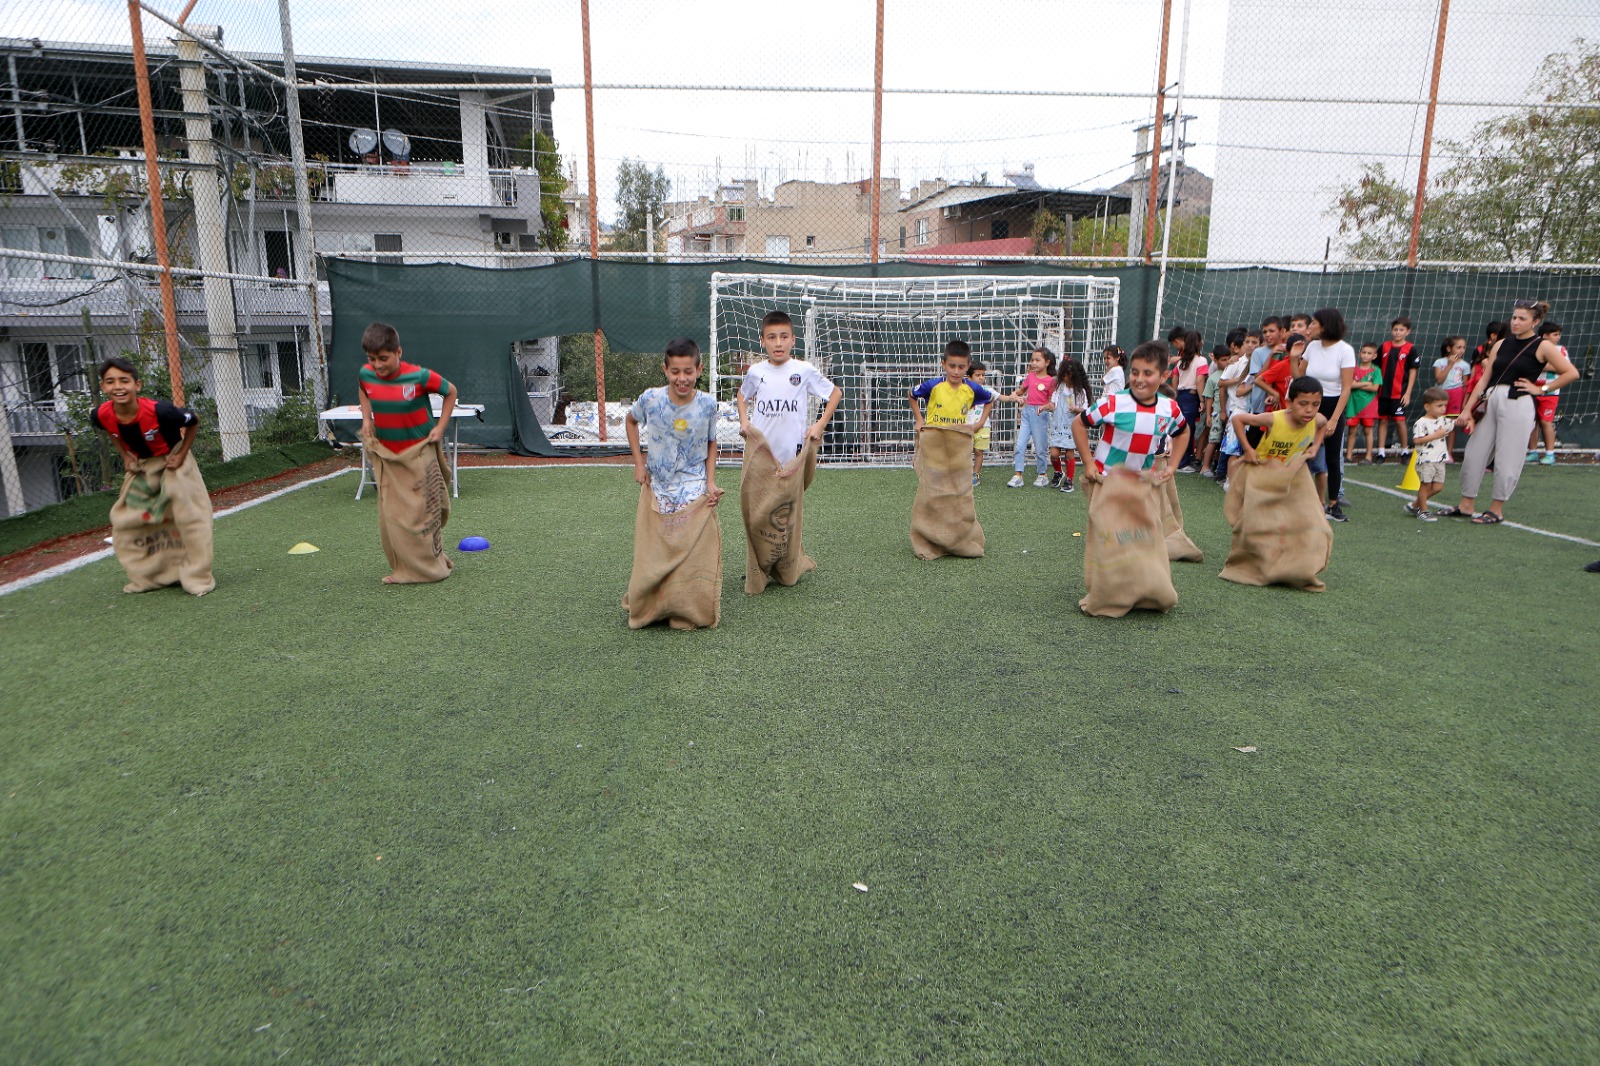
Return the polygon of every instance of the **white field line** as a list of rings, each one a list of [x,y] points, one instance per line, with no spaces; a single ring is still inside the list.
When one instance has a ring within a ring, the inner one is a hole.
[[[112,549],[105,548],[5,584],[0,584],[0,597],[41,583],[49,579],[75,570],[113,555]],[[306,480],[248,501],[217,511],[215,517],[225,517],[280,497],[308,486],[323,482],[348,474],[357,472],[357,468],[349,468]]]
[[[1506,520],[1502,523],[1510,528],[1593,547],[1600,547],[1600,542]],[[1407,500],[1414,500],[1416,494],[1360,481],[1345,477],[1344,482]]]

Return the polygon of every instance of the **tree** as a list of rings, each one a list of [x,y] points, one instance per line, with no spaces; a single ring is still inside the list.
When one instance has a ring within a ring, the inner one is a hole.
[[[1454,161],[1430,178],[1420,227],[1419,257],[1432,260],[1538,262],[1591,262],[1600,257],[1600,108],[1548,106],[1600,100],[1600,47],[1578,38],[1572,52],[1551,54],[1543,63],[1532,89],[1544,102],[1480,123],[1464,142],[1442,141],[1439,153]],[[1347,253],[1357,259],[1402,260],[1407,256],[1415,190],[1405,188],[1378,163],[1365,165],[1359,180],[1341,190],[1329,214],[1337,218]]]
[[[522,139],[519,149],[530,154],[532,165],[539,175],[540,193],[539,211],[542,223],[539,238],[541,247],[550,250],[565,249],[569,237],[566,209],[561,196],[569,184],[561,172],[561,159],[557,140],[541,131],[535,131]]]
[[[645,251],[647,247],[646,234],[648,216],[652,213],[658,226],[664,221],[663,207],[672,185],[659,164],[653,173],[644,162],[625,159],[619,164],[617,178],[618,224],[612,238],[612,246],[619,251]]]

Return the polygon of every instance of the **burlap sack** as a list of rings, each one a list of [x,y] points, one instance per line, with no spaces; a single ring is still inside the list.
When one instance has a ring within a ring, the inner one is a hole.
[[[922,559],[932,559],[947,555],[969,558],[982,557],[985,553],[985,536],[976,516],[972,480],[973,452],[971,431],[955,426],[924,425],[919,433],[914,461],[918,477],[918,487],[912,510],[910,537],[915,555]]]
[[[1093,491],[1088,508],[1088,527],[1085,539],[1084,570],[1087,593],[1078,604],[1085,614],[1103,617],[1120,617],[1135,608],[1167,612],[1179,601],[1173,584],[1161,523],[1160,487],[1132,474],[1113,473]]]
[[[1201,562],[1204,558],[1202,550],[1193,542],[1184,529],[1182,508],[1179,500],[1177,477],[1167,479],[1160,487],[1161,517],[1168,558],[1172,561]]]
[[[815,476],[817,445],[808,441],[803,452],[780,467],[759,430],[751,429],[745,442],[740,491],[740,502],[747,543],[745,593],[752,595],[761,593],[772,580],[789,587],[817,565],[804,551],[802,541],[803,496]]]
[[[1238,583],[1257,586],[1281,584],[1318,592],[1326,588],[1318,576],[1330,562],[1333,537],[1312,478],[1303,462],[1290,466],[1275,462],[1257,465],[1240,462],[1230,477],[1223,513],[1232,530],[1232,547],[1220,577]]]
[[[213,509],[203,478],[192,455],[175,470],[166,470],[164,456],[142,459],[140,471],[126,473],[118,499],[109,512],[114,552],[129,579],[124,592],[142,592],[177,584],[193,595],[203,595],[214,589],[213,564]]]
[[[649,485],[642,486],[635,522],[633,568],[621,605],[628,611],[628,626],[635,630],[663,620],[676,630],[718,626],[722,577],[721,535],[716,510],[704,495],[685,508],[670,514],[660,514]]]
[[[386,580],[393,584],[438,582],[450,576],[454,564],[444,552],[443,530],[448,521],[450,509],[449,480],[439,443],[422,441],[400,452],[392,452],[372,435],[362,435],[378,492],[380,544],[393,571]]]

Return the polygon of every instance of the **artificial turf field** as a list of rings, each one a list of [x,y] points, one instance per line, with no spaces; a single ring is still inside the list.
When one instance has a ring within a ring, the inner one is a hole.
[[[374,501],[344,476],[217,520],[217,592],[126,595],[112,559],[0,598],[0,1042],[8,1062],[743,1062],[1576,1063],[1600,1060],[1600,786],[1595,659],[1600,550],[1511,528],[1416,523],[1393,497],[1353,486],[1323,595],[1235,586],[1216,578],[1229,543],[1215,486],[1182,478],[1187,527],[1208,560],[1173,566],[1181,601],[1173,613],[1103,621],[1079,615],[1084,495],[1005,488],[994,468],[978,492],[989,557],[919,563],[909,552],[910,471],[822,470],[806,501],[806,545],[821,567],[795,587],[746,598],[736,493],[724,500],[724,615],[717,631],[627,630],[621,609],[637,490],[626,467],[467,470],[448,533],[492,540],[437,587],[382,587]],[[1530,467],[1508,511],[1514,521],[1599,540],[1600,470]],[[1393,485],[1394,466],[1350,468],[1354,480]]]

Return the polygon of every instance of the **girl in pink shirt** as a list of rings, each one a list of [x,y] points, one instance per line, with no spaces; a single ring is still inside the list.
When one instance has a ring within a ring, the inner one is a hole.
[[[1049,487],[1051,480],[1048,470],[1048,439],[1049,415],[1054,409],[1052,398],[1054,388],[1055,356],[1048,348],[1040,347],[1033,350],[1030,359],[1029,370],[1020,387],[1006,398],[1023,404],[1016,440],[1014,475],[1007,487],[1023,487],[1026,450],[1030,440],[1033,444],[1037,468],[1035,487]]]

